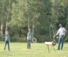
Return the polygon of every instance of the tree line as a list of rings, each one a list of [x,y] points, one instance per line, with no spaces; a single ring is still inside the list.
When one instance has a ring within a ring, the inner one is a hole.
[[[68,0],[0,0],[0,24],[1,32],[6,33],[4,32],[8,30],[10,32],[11,40],[12,41],[18,41],[23,42],[27,41],[26,38],[28,30],[30,27],[32,30],[32,32],[35,37],[36,39],[37,37],[38,42],[50,41],[49,26],[52,25],[53,27],[54,32],[56,33],[56,32],[59,27],[58,25],[61,23],[65,28],[66,26],[67,31],[68,29]],[[6,38],[1,35],[0,36],[0,40],[3,41],[4,41],[4,38]],[[67,39],[68,36],[66,35],[67,37],[65,37],[65,41],[67,41],[68,39]],[[52,37],[53,36],[53,32],[51,32]]]

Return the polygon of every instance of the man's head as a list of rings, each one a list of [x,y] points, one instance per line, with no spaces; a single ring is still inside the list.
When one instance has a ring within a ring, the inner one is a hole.
[[[59,24],[60,28],[62,27],[62,24]]]
[[[9,31],[8,32],[7,30],[6,35],[9,35]]]
[[[31,32],[31,29],[27,30],[30,32]]]

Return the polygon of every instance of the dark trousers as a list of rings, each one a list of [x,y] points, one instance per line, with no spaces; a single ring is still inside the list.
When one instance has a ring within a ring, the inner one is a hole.
[[[8,50],[10,50],[9,43],[9,41],[5,41],[5,45],[4,50],[6,49],[6,44],[8,44]]]
[[[58,48],[60,51],[60,42],[61,44],[61,51],[63,48],[64,36],[59,36],[59,39]]]
[[[31,48],[31,40],[27,40],[27,48]]]

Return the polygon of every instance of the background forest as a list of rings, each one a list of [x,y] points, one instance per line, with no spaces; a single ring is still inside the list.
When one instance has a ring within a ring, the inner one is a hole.
[[[26,42],[27,40],[26,41],[28,29],[31,28],[32,32],[34,36],[38,41],[39,42],[43,42],[52,40],[50,38],[50,35],[51,35],[52,37],[55,33],[56,35],[57,29],[60,27],[58,26],[60,23],[64,25],[63,26],[68,30],[68,0],[0,0],[0,31],[4,33],[7,31],[11,32],[10,33],[10,37],[12,42]],[[50,30],[51,30],[51,34],[50,34],[49,33],[49,26],[52,25],[53,27],[54,34],[53,35],[52,28]],[[1,35],[0,36],[0,41],[4,41],[4,39],[5,37]],[[65,38],[65,41],[68,41],[68,31]]]

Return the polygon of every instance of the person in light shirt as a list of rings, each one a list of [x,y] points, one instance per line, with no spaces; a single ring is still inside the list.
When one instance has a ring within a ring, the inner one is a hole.
[[[27,30],[29,31],[27,34],[27,49],[31,49],[31,39],[34,38],[33,33],[32,35],[31,29]]]
[[[59,41],[58,46],[58,50],[60,50],[60,42],[61,44],[61,51],[63,48],[63,44],[65,35],[67,31],[62,25],[63,24],[59,24],[60,28],[58,30],[56,35],[53,36],[56,37],[59,33]]]

